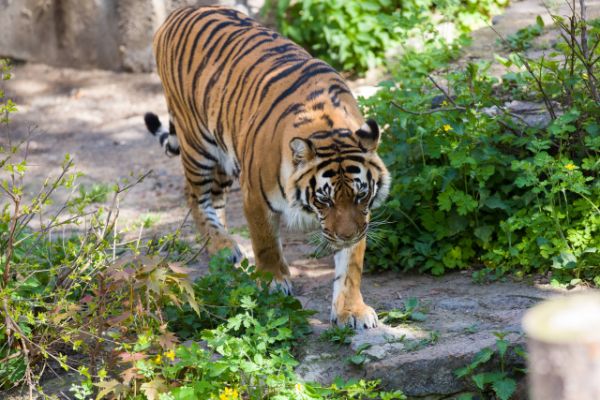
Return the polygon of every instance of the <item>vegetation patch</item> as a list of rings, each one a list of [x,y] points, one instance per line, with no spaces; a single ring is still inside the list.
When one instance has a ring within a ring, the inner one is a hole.
[[[77,400],[109,398],[162,400],[207,399],[406,399],[401,391],[383,391],[377,381],[336,379],[330,386],[301,381],[296,372],[295,348],[311,330],[307,318],[314,312],[303,309],[295,298],[278,293],[269,294],[270,276],[259,275],[246,261],[238,268],[228,262],[226,253],[213,258],[207,274],[194,282],[190,282],[188,265],[203,248],[182,243],[178,232],[155,239],[144,239],[143,231],[154,223],[154,216],[145,216],[133,227],[118,230],[119,202],[129,189],[144,179],[145,174],[113,185],[80,186],[71,157],[66,156],[59,173],[35,187],[35,182],[27,182],[27,143],[13,143],[9,140],[8,147],[0,149],[2,203],[0,213],[0,391],[19,387],[28,391],[31,398],[45,396],[43,386],[50,373],[59,371],[76,377],[69,394]],[[4,125],[16,107],[0,95]],[[2,64],[2,78],[8,78],[8,67]],[[52,204],[56,197],[65,198],[64,202]]]
[[[414,268],[438,275],[450,270],[479,266],[475,279],[494,279],[511,272],[516,276],[534,272],[552,272],[554,284],[577,284],[585,281],[600,285],[600,245],[598,231],[600,227],[600,160],[600,105],[596,72],[600,51],[600,21],[584,21],[576,13],[568,20],[553,16],[560,29],[561,41],[542,59],[529,59],[523,52],[515,51],[505,58],[497,57],[510,71],[499,80],[488,73],[490,63],[474,62],[457,71],[448,70],[446,63],[456,55],[456,48],[434,46],[421,53],[407,52],[394,69],[396,79],[382,83],[382,89],[373,97],[362,101],[365,112],[385,126],[380,152],[393,175],[393,183],[386,211],[390,222],[387,233],[369,249],[368,260],[371,268],[405,270]],[[537,105],[543,109],[541,123],[530,123],[507,106],[514,101]],[[540,19],[535,26],[506,45],[520,48],[539,29]]]
[[[383,63],[387,53],[405,43],[417,40],[422,42],[443,41],[437,33],[437,26],[447,22],[454,23],[459,32],[466,33],[475,25],[507,5],[508,1],[502,0],[468,1],[437,1],[361,0],[277,0],[266,3],[263,13],[274,12],[279,32],[303,46],[314,56],[322,59],[339,69],[360,73]]]

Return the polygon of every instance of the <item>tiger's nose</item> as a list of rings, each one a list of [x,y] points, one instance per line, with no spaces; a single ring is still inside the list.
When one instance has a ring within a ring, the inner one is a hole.
[[[354,233],[338,233],[337,236],[340,240],[347,241],[348,241],[354,238]]]

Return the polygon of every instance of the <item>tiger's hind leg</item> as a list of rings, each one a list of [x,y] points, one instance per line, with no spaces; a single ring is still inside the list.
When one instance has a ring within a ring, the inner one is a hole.
[[[198,230],[202,236],[208,239],[207,250],[212,255],[223,249],[230,249],[232,253],[230,259],[231,262],[236,263],[241,261],[243,255],[235,240],[228,233],[224,225],[224,208],[217,209],[213,206],[211,190],[213,186],[213,179],[212,174],[209,182],[204,182],[210,179],[203,180],[204,184],[198,184],[198,181],[187,180],[186,185],[186,197],[194,220]]]
[[[230,176],[221,168],[217,167],[214,171],[214,178],[211,190],[211,198],[213,207],[216,211],[222,226],[227,229],[227,225],[225,209],[226,205],[227,195],[233,183],[234,177]]]

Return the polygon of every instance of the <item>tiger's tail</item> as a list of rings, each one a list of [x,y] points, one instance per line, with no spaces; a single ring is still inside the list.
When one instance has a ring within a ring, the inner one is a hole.
[[[158,137],[160,145],[164,148],[165,152],[168,156],[176,156],[180,154],[180,148],[175,129],[172,121],[169,121],[169,130],[167,131],[163,126],[160,120],[156,114],[149,112],[144,115],[144,120],[147,128],[152,135]]]

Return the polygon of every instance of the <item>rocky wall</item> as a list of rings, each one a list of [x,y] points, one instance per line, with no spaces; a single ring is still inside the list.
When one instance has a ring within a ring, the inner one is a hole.
[[[255,17],[262,6],[263,0],[95,0],[0,0],[0,57],[7,57],[19,60],[40,62],[56,66],[64,66],[76,68],[94,68],[140,72],[152,70],[154,63],[152,53],[152,35],[172,10],[185,5],[223,5],[232,6]]]

